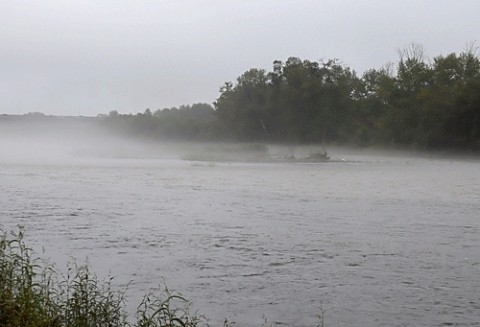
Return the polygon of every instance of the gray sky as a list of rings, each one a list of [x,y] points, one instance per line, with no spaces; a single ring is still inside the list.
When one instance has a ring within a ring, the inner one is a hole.
[[[212,103],[219,96],[218,89],[225,81],[232,81],[249,68],[263,68],[270,71],[273,60],[279,59],[283,61],[292,56],[313,60],[336,58],[358,72],[371,68],[378,68],[388,62],[398,62],[397,50],[411,43],[423,44],[429,57],[463,51],[468,43],[476,41],[480,46],[480,0],[474,0],[208,0],[0,0],[0,113],[19,114],[38,111],[48,114],[93,116],[115,110],[124,113],[133,113],[198,102]]]

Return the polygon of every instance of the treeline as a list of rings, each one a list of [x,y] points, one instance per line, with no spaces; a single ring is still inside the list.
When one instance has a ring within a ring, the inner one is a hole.
[[[146,109],[144,113],[139,113],[135,115],[129,114],[120,114],[116,111],[111,111],[108,115],[104,117],[103,124],[115,131],[135,137],[185,140],[207,140],[214,139],[217,135],[217,120],[214,114],[214,110],[211,105],[202,103],[192,105],[160,109],[152,113],[151,109]]]
[[[220,95],[212,107],[206,104],[199,104],[176,109],[160,110],[152,114],[149,110],[135,116],[110,113],[107,120],[113,121],[134,134],[192,139],[228,139],[249,141],[352,144],[362,146],[378,145],[433,149],[459,149],[480,150],[480,61],[474,47],[459,54],[454,53],[426,60],[422,46],[412,45],[400,52],[400,59],[397,65],[387,65],[379,69],[371,69],[359,76],[355,71],[335,60],[317,62],[291,57],[284,62],[275,61],[271,73],[261,69],[250,69],[240,76],[235,83],[227,82],[220,89]]]

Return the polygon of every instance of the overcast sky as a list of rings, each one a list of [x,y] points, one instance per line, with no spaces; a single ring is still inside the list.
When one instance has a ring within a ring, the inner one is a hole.
[[[270,71],[274,59],[283,61],[292,56],[313,60],[336,58],[359,73],[398,60],[397,50],[411,43],[423,44],[429,57],[463,51],[469,43],[476,41],[480,46],[480,0],[227,0],[29,0],[0,0],[0,113],[19,114],[38,111],[46,114],[94,116],[114,110],[124,113],[133,113],[199,102],[211,103],[219,96],[218,89],[225,81],[233,81],[249,68],[263,68]]]

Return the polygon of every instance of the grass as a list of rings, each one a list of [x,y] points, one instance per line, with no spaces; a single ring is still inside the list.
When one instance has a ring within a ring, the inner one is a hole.
[[[114,291],[111,286],[112,277],[102,283],[88,266],[71,263],[68,267],[66,276],[60,275],[51,264],[37,257],[32,257],[32,250],[25,245],[23,228],[19,228],[18,232],[6,232],[0,228],[0,327],[164,327],[183,327],[208,326],[208,320],[203,316],[190,312],[190,302],[177,293],[171,292],[166,288],[153,290],[145,296],[138,306],[133,321],[128,319],[124,291]],[[224,326],[232,326],[235,324],[225,320]],[[323,326],[323,311],[318,326]],[[269,326],[266,319],[261,326]]]
[[[189,312],[189,302],[179,295],[171,292],[166,288],[159,290],[153,291],[145,296],[137,309],[136,316],[133,322],[127,320],[124,291],[114,291],[111,286],[112,277],[105,282],[99,281],[96,275],[85,265],[80,266],[74,263],[70,264],[66,276],[60,276],[52,266],[39,258],[33,258],[31,249],[27,247],[24,241],[24,232],[21,227],[17,233],[8,233],[0,229],[0,327],[128,327],[183,326],[187,327],[207,325],[206,319]]]

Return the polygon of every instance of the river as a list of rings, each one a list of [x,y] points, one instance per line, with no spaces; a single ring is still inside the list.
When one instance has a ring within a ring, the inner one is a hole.
[[[80,262],[87,260],[100,277],[112,274],[119,286],[129,283],[128,295],[130,310],[150,288],[164,284],[193,301],[193,307],[208,317],[213,325],[221,325],[225,317],[241,326],[260,326],[265,315],[270,323],[281,323],[292,326],[315,326],[322,307],[326,326],[480,326],[480,162],[473,160],[430,158],[411,155],[384,155],[334,149],[330,152],[333,162],[313,164],[291,163],[197,162],[174,158],[87,158],[75,160],[11,161],[2,159],[0,166],[0,223],[6,230],[15,230],[17,225],[25,225],[29,245],[58,266],[61,270],[72,255]]]

